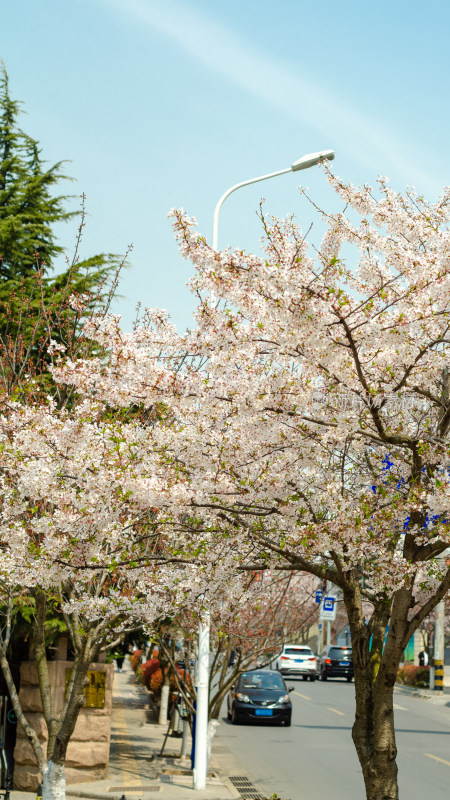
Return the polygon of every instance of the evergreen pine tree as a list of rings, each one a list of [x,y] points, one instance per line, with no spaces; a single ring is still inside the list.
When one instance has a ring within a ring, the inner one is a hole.
[[[48,167],[42,159],[39,143],[19,128],[20,103],[11,98],[7,71],[0,61],[0,391],[8,392],[19,383],[23,392],[25,374],[46,373],[47,349],[50,338],[67,345],[68,335],[73,349],[75,333],[83,319],[69,307],[69,295],[89,293],[91,298],[86,311],[106,309],[116,289],[118,271],[124,260],[112,254],[98,254],[83,260],[79,260],[79,247],[85,219],[83,203],[83,212],[67,211],[65,205],[70,196],[57,194],[59,182],[68,179],[62,170],[63,161]],[[65,269],[53,275],[57,257],[64,259],[63,249],[57,240],[54,228],[56,223],[72,220],[76,216],[80,217],[75,253],[65,264]]]
[[[38,143],[19,128],[16,122],[20,112],[20,104],[10,98],[7,72],[2,64],[0,68],[0,281],[24,278],[35,272],[37,263],[47,272],[51,269],[53,259],[63,251],[56,241],[52,227],[55,223],[70,219],[74,214],[65,210],[64,203],[66,196],[53,196],[51,189],[60,181],[67,177],[61,173],[62,161],[47,168],[42,161]]]

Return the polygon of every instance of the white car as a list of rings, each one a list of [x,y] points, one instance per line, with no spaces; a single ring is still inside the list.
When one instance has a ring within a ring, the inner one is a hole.
[[[311,648],[305,645],[290,644],[286,644],[274,663],[273,668],[279,671],[282,675],[301,676],[305,680],[316,681],[316,657]]]

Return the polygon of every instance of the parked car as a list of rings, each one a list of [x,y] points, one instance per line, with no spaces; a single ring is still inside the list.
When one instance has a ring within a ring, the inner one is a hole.
[[[275,671],[263,670],[253,670],[240,675],[236,683],[228,694],[227,703],[227,714],[232,723],[269,721],[291,726],[292,706],[288,692],[293,690],[293,686],[288,690],[281,675]]]
[[[282,675],[301,676],[305,680],[315,681],[316,677],[316,657],[311,648],[305,645],[290,644],[286,644],[277,658],[274,663],[273,668],[278,670]]]
[[[352,647],[347,647],[332,645],[326,645],[323,649],[320,655],[319,668],[321,681],[325,681],[329,678],[338,677],[345,677],[348,682],[352,682],[353,672]]]

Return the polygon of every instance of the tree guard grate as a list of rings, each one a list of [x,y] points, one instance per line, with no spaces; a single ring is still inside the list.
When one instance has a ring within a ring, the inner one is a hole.
[[[230,776],[228,779],[238,791],[242,798],[246,800],[265,800],[265,796],[261,794],[250,780],[245,776]]]

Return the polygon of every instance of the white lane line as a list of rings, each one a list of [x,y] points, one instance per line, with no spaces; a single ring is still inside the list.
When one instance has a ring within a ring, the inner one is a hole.
[[[394,703],[393,706],[394,710],[401,710],[406,711],[409,709],[405,709],[407,708],[401,706]]]
[[[296,691],[295,691],[291,693],[298,696],[299,696],[306,700],[310,701],[311,699],[311,698],[300,693]]]
[[[331,707],[327,707],[327,710],[329,710],[339,715],[344,716],[345,716],[345,713]]]
[[[437,761],[445,764],[450,767],[450,761],[443,759],[432,754],[426,753],[424,753],[424,755]]]

